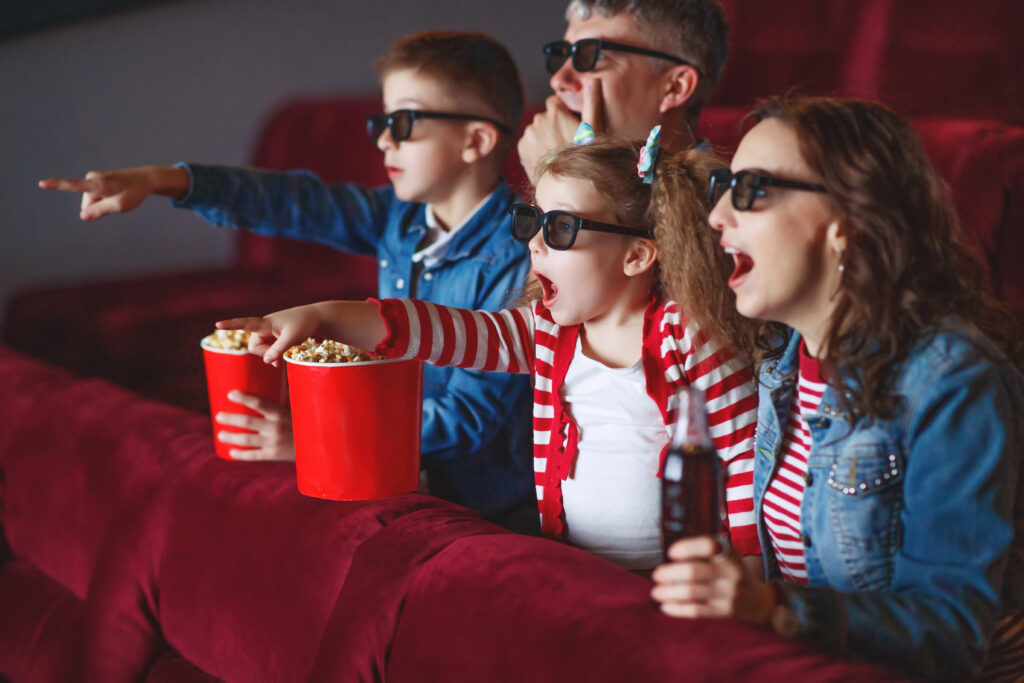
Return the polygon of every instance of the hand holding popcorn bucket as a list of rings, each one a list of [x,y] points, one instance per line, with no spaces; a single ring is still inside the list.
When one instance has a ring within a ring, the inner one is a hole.
[[[228,399],[228,393],[234,389],[283,406],[288,398],[284,369],[265,364],[260,357],[248,352],[247,347],[249,333],[239,330],[218,330],[201,341],[203,351],[211,416],[215,417],[219,413],[247,414],[262,417],[259,413]],[[216,436],[219,431],[249,432],[243,428],[220,424],[214,421],[213,426],[216,455],[227,460],[235,460],[230,453],[233,449],[244,449],[245,447],[222,442]]]
[[[361,500],[399,495],[415,491],[419,485],[423,376],[423,363],[418,361],[377,360],[353,347],[328,341],[318,344],[311,339],[285,353],[295,442],[297,482],[299,491],[307,496],[336,500]]]

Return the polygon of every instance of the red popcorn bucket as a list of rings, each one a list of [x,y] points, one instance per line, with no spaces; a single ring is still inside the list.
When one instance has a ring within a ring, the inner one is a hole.
[[[229,350],[209,346],[204,339],[201,344],[203,351],[211,416],[215,417],[220,412],[261,416],[257,412],[229,400],[226,395],[234,389],[283,406],[287,399],[286,373],[283,367],[276,367],[264,363],[261,357],[243,350]],[[221,442],[216,436],[218,431],[247,432],[251,430],[220,424],[214,421],[213,426],[216,456],[228,460],[236,460],[229,455],[231,450],[245,447]]]
[[[346,501],[390,497],[415,491],[419,487],[423,375],[423,364],[419,361],[382,360],[362,362],[326,363],[296,361],[286,357],[295,447],[298,491],[310,497]]]

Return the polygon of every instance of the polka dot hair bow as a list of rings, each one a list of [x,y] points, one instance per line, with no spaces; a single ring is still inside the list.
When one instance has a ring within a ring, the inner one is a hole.
[[[640,153],[637,165],[638,175],[646,185],[653,182],[656,161],[660,146],[660,135],[661,125],[656,125],[650,132],[645,145]]]

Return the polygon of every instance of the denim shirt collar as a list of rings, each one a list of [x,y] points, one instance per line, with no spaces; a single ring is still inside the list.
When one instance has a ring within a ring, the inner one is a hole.
[[[506,229],[508,222],[503,219],[515,197],[505,179],[500,179],[498,184],[491,194],[489,199],[472,215],[452,237],[445,254],[439,259],[438,264],[465,259],[471,256],[492,238],[494,229],[479,229],[483,225],[496,225]],[[404,239],[409,245],[409,254],[414,253],[416,246],[426,233],[426,204],[414,204],[415,215],[409,223]]]

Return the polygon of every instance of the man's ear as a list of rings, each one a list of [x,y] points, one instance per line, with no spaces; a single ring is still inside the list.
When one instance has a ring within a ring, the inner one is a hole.
[[[699,75],[694,67],[687,65],[680,65],[670,68],[665,74],[662,81],[662,97],[659,110],[663,114],[674,109],[683,107],[693,96],[699,84]]]
[[[634,277],[649,271],[657,261],[658,249],[656,242],[650,239],[634,238],[625,255],[623,266],[623,272],[628,277]]]
[[[479,161],[492,153],[500,140],[500,133],[494,124],[474,121],[466,124],[466,137],[462,155],[463,162],[469,164]]]

